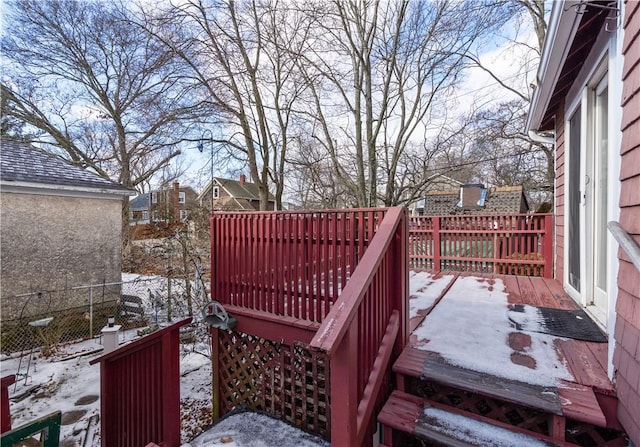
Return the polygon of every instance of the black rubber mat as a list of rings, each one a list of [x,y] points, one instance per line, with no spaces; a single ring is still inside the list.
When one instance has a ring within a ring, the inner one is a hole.
[[[509,314],[509,318],[515,325],[518,330],[544,333],[567,338],[604,343],[608,341],[607,337],[602,332],[595,322],[582,309],[572,310],[568,310],[544,307],[536,307],[517,304],[510,306]],[[519,316],[512,314],[512,312],[532,315],[532,308],[537,312],[537,318],[532,318],[524,319]]]

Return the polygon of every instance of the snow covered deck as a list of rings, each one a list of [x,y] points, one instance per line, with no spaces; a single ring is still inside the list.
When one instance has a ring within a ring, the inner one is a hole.
[[[564,419],[568,418],[602,427],[618,427],[615,416],[615,402],[614,389],[607,376],[607,344],[573,339],[550,334],[536,328],[535,315],[530,315],[530,323],[525,331],[517,329],[517,324],[524,313],[513,313],[518,304],[530,310],[540,307],[573,310],[579,306],[564,293],[560,284],[553,280],[521,276],[448,274],[444,273],[410,272],[410,328],[412,333],[410,343],[394,366],[394,371],[401,377],[400,389],[404,388],[403,379],[410,378],[445,383],[451,387],[477,393],[557,416],[558,430],[564,430]]]

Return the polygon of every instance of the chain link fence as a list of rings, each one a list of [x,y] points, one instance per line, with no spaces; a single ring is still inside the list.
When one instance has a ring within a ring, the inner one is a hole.
[[[154,276],[125,275],[124,282],[92,285],[52,291],[41,291],[10,297],[7,301],[12,304],[3,313],[0,329],[0,352],[5,355],[41,347],[44,356],[54,353],[59,345],[100,336],[102,328],[107,325],[110,317],[125,329],[138,328],[149,331],[168,322],[189,316],[199,316],[201,309],[209,300],[202,280],[190,281]]]

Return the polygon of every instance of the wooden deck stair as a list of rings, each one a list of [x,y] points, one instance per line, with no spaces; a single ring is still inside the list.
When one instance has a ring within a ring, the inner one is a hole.
[[[609,433],[611,428],[592,388],[573,383],[564,384],[557,388],[539,386],[491,376],[449,365],[435,354],[408,346],[394,364],[398,390],[394,392],[377,419],[390,430],[402,432],[441,445],[485,445],[481,438],[475,443],[447,436],[436,429],[434,433],[427,427],[431,424],[427,419],[416,417],[427,407],[437,408],[452,414],[487,424],[499,429],[507,429],[529,438],[560,446],[581,445],[576,439],[592,439],[596,444],[584,440],[584,445],[625,445],[616,436]],[[385,438],[386,445],[402,445],[393,443],[392,439]]]
[[[479,415],[462,411],[454,407],[435,403],[419,397],[396,390],[392,394],[380,413],[378,418],[380,422],[389,428],[407,433],[419,439],[435,443],[439,445],[457,446],[467,446],[486,445],[490,438],[491,445],[508,447],[516,445],[520,447],[535,446],[576,446],[576,444],[558,441],[548,436],[516,429],[508,424]]]
[[[562,382],[556,386],[539,386],[469,370],[449,363],[439,354],[408,345],[394,363],[396,386],[377,418],[384,427],[384,445],[389,446],[406,446],[443,445],[447,446],[524,445],[588,446],[626,446],[627,442],[615,417],[615,396],[612,387],[598,362],[599,352],[605,346],[573,340],[562,340],[557,347],[560,356],[566,358],[576,382]],[[488,432],[497,437],[506,430],[519,439],[517,443],[492,438],[490,443],[481,435]],[[443,427],[442,418],[433,415],[444,415],[449,428]],[[520,299],[511,292],[509,300]],[[418,326],[412,322],[412,329]],[[429,316],[425,315],[427,325]]]

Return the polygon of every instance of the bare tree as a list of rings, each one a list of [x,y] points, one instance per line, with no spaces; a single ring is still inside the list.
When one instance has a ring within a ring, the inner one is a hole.
[[[320,26],[299,67],[310,88],[308,127],[319,145],[325,149],[336,177],[356,199],[358,206],[395,205],[402,199],[397,190],[399,182],[406,174],[403,170],[408,149],[425,147],[424,142],[432,131],[445,117],[447,92],[455,86],[465,65],[464,56],[475,43],[499,24],[495,19],[495,9],[503,6],[485,2],[457,2],[441,1],[429,2],[335,1],[325,9]],[[412,156],[430,157],[428,153],[417,154],[413,151]]]
[[[513,13],[508,23],[511,31],[509,36],[505,37],[505,53],[500,56],[513,58],[513,65],[521,68],[515,73],[508,76],[499,73],[488,64],[478,53],[468,52],[465,56],[473,66],[486,73],[501,92],[500,96],[507,99],[495,101],[485,107],[479,108],[471,114],[470,119],[473,123],[469,131],[474,135],[476,157],[479,161],[476,167],[486,180],[497,186],[505,185],[522,184],[529,193],[531,204],[535,206],[544,201],[551,202],[553,198],[554,172],[554,153],[551,145],[532,140],[524,131],[530,100],[530,84],[535,86],[534,79],[547,28],[544,12],[544,0],[506,0],[505,5]],[[530,33],[533,33],[533,39],[529,39]]]
[[[221,124],[226,131],[220,136],[212,138],[212,142],[228,150],[226,154],[247,164],[252,181],[258,185],[261,208],[267,209],[270,185],[275,185],[276,206],[281,208],[286,158],[291,142],[290,138],[294,106],[305,85],[296,77],[296,59],[301,53],[309,25],[301,11],[288,7],[286,2],[228,1],[206,3],[198,0],[193,0],[176,5],[156,16],[162,31],[155,33],[156,37],[189,65],[191,80],[203,91],[211,105],[221,112]]]
[[[111,2],[59,0],[19,0],[12,3],[2,43],[2,56],[11,62],[2,80],[2,93],[9,106],[6,110],[10,116],[28,125],[35,135],[33,139],[75,164],[132,188],[146,181],[180,154],[178,146],[187,133],[184,119],[191,117],[195,109],[191,95],[186,94],[189,87],[181,76],[182,68],[173,54],[132,23],[129,11]],[[124,244],[128,243],[128,200],[123,207]]]

